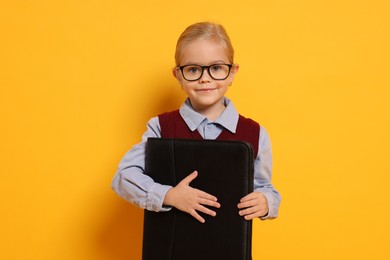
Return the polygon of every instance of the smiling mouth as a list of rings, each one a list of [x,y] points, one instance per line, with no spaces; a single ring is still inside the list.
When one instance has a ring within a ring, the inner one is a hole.
[[[195,91],[202,92],[207,92],[217,89],[215,88],[204,88],[202,89],[198,89]]]

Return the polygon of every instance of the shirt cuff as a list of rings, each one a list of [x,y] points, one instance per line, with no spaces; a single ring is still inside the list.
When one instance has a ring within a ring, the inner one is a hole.
[[[272,219],[277,218],[278,214],[277,209],[277,207],[275,207],[275,201],[273,196],[271,192],[270,192],[259,190],[259,192],[263,193],[266,198],[268,205],[268,213],[264,216],[260,217],[261,220]]]
[[[147,202],[146,209],[150,211],[156,211],[154,212],[165,211],[169,211],[172,207],[167,206],[163,205],[163,201],[167,192],[173,186],[158,184],[160,183],[154,183],[150,189],[147,195]]]

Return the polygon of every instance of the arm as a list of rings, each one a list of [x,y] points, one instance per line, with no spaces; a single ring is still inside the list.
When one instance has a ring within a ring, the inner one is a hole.
[[[167,211],[174,207],[191,215],[203,224],[204,220],[197,212],[201,212],[215,217],[216,212],[205,207],[204,205],[220,208],[220,204],[217,202],[217,198],[200,190],[192,188],[189,183],[197,177],[197,172],[193,172],[174,187],[168,185],[164,185],[154,182],[152,178],[144,174],[145,164],[145,151],[147,138],[152,137],[161,138],[161,133],[158,117],[151,119],[148,123],[147,130],[143,136],[141,142],[128,151],[120,163],[118,169],[112,182],[112,188],[118,195],[127,201],[147,210],[154,211]]]
[[[161,137],[159,124],[157,116],[148,122],[146,131],[142,137],[142,141],[138,144],[134,146],[128,151],[119,164],[119,166],[112,182],[112,188],[121,198],[142,208],[152,211],[166,211],[170,210],[170,207],[163,207],[163,200],[168,190],[173,187],[166,185],[164,185],[154,182],[152,178],[144,174],[145,162],[145,150],[147,138],[152,137]]]
[[[259,217],[262,219],[272,219],[278,217],[278,211],[281,199],[279,192],[275,189],[271,183],[272,175],[272,152],[270,138],[265,128],[261,127],[260,131],[259,146],[258,154],[255,160],[254,185],[254,191],[243,198],[238,205],[240,215],[245,217],[247,220]]]

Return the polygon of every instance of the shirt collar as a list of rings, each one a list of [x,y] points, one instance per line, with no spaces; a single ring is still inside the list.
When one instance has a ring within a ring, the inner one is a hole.
[[[231,132],[235,134],[238,122],[239,115],[231,100],[225,97],[224,100],[225,108],[224,110],[214,123],[218,124]],[[190,102],[188,98],[187,98],[178,111],[191,131],[195,131],[200,125],[203,121],[208,120],[207,118],[193,109]]]

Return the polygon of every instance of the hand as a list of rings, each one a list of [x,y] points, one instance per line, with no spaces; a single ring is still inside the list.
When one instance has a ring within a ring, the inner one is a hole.
[[[168,190],[164,199],[164,205],[172,206],[182,211],[190,214],[196,219],[202,223],[206,221],[197,212],[201,212],[211,216],[216,216],[216,212],[204,206],[204,205],[219,208],[220,204],[217,202],[217,198],[207,193],[197,189],[191,187],[190,184],[198,175],[197,171],[194,171],[174,187]]]
[[[250,220],[255,218],[264,216],[268,214],[268,209],[269,211],[267,199],[264,194],[260,192],[252,192],[241,199],[239,205],[238,203],[238,208],[242,210],[239,211],[239,215],[244,217],[246,220]]]

